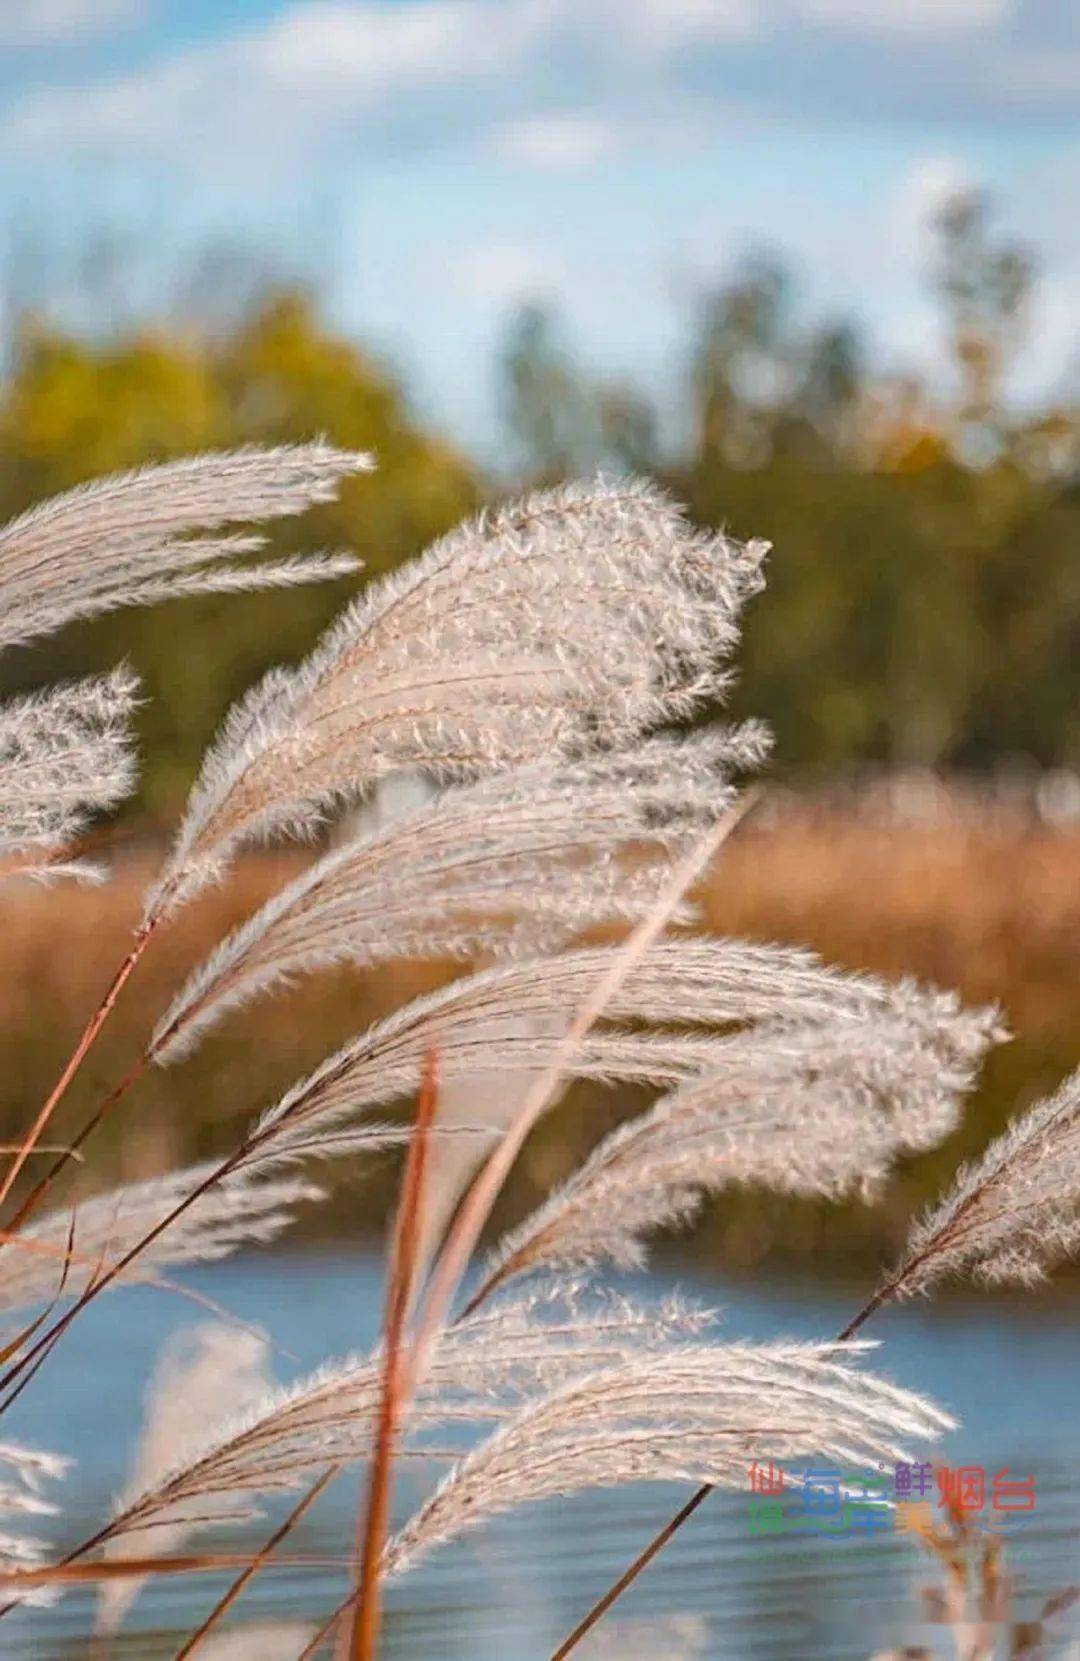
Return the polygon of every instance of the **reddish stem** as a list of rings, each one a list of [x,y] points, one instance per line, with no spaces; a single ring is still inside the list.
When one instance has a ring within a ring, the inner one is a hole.
[[[375,1661],[381,1618],[381,1563],[392,1489],[392,1467],[407,1388],[405,1357],[405,1333],[413,1293],[430,1135],[437,1104],[436,1064],[433,1052],[426,1055],[412,1138],[402,1184],[388,1277],[387,1301],[384,1321],[385,1343],[383,1379],[376,1434],[365,1507],[358,1521],[359,1568],[356,1606],[349,1638],[340,1647],[354,1661]]]
[[[131,949],[121,964],[100,1003],[87,1024],[59,1079],[44,1104],[0,1185],[0,1206],[4,1203],[30,1155],[39,1141],[59,1104],[108,1018],[123,988],[144,953],[158,921],[152,919],[138,927]]]
[[[702,1485],[657,1534],[589,1611],[550,1657],[550,1661],[564,1661],[577,1646],[712,1493],[715,1485],[707,1483]],[[847,1342],[860,1330],[865,1321],[894,1296],[904,1280],[904,1275],[899,1273],[879,1288],[839,1334],[835,1342]]]
[[[15,1233],[34,1213],[70,1160],[76,1156],[95,1129],[141,1076],[149,1064],[152,1052],[147,1051],[138,1059],[85,1123],[71,1143],[63,1149],[53,1165],[21,1202],[7,1225],[6,1233]]]
[[[280,1543],[293,1529],[329,1484],[340,1473],[341,1465],[335,1465],[326,1470],[304,1495],[285,1520],[275,1531],[218,1602],[207,1618],[179,1650],[173,1661],[187,1661],[273,1554]]]

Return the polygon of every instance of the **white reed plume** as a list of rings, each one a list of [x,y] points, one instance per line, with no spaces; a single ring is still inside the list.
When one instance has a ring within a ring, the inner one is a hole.
[[[140,1489],[132,1488],[121,1500],[104,1536],[142,1539],[142,1549],[153,1548],[160,1529],[178,1519],[228,1525],[251,1515],[260,1495],[295,1488],[317,1468],[368,1458],[382,1389],[379,1353],[327,1364],[313,1375],[214,1422],[212,1410],[202,1414],[203,1435]],[[635,1354],[699,1331],[709,1316],[674,1300],[655,1309],[640,1309],[614,1297],[579,1305],[572,1286],[496,1305],[446,1332],[427,1379],[408,1409],[406,1448],[427,1458],[444,1456],[418,1438],[443,1425],[498,1421],[512,1414],[523,1399],[579,1373],[626,1362]]]
[[[146,1413],[131,1483],[136,1493],[153,1484],[180,1456],[183,1449],[203,1437],[208,1417],[241,1411],[264,1394],[268,1384],[266,1339],[255,1333],[216,1323],[206,1324],[172,1335],[160,1359],[148,1391]],[[176,1504],[167,1519],[162,1519],[149,1542],[113,1533],[104,1541],[104,1557],[111,1562],[149,1553],[160,1555],[179,1548],[197,1525],[197,1519]],[[143,1583],[142,1578],[127,1577],[103,1583],[98,1592],[98,1632],[115,1633]]]
[[[668,499],[648,485],[627,483],[546,492],[457,530],[400,571],[372,586],[348,607],[309,659],[295,671],[274,671],[235,707],[206,759],[172,855],[147,900],[147,917],[158,917],[219,876],[238,845],[249,837],[308,832],[331,802],[353,796],[393,770],[420,768],[444,777],[469,775],[598,746],[622,745],[646,728],[692,709],[723,685],[718,661],[732,649],[743,599],[758,587],[764,549],[694,534]]]
[[[574,1175],[499,1245],[489,1265],[483,1291],[538,1268],[591,1266],[607,1260],[626,1268],[643,1262],[648,1232],[688,1221],[707,1194],[733,1183],[759,1184],[781,1192],[834,1198],[853,1191],[870,1198],[902,1150],[926,1146],[930,1126],[940,1139],[954,1123],[959,1098],[972,1082],[975,1057],[955,1058],[950,1068],[938,1046],[912,1022],[875,1016],[867,1021],[807,1026],[766,1025],[728,1041],[721,1069],[666,1096],[653,1109],[613,1131]]]
[[[43,1493],[46,1483],[62,1480],[70,1469],[71,1461],[58,1455],[4,1441],[0,1447],[0,1515],[5,1521],[0,1533],[0,1570],[7,1572],[41,1566],[49,1556],[49,1545],[40,1538],[9,1532],[8,1519],[24,1520],[59,1515],[61,1508]],[[54,1602],[57,1595],[53,1588],[44,1587],[16,1595],[16,1600],[29,1605],[40,1606]]]
[[[677,1084],[723,1067],[727,1037],[716,1033],[767,1021],[854,1025],[877,1015],[899,1018],[936,1036],[943,1066],[956,1066],[956,1057],[980,1058],[995,1020],[991,1011],[964,1012],[950,995],[833,970],[801,950],[731,941],[678,938],[656,944],[630,974],[606,1009],[606,1025],[593,1029],[568,1062],[570,1073],[583,1078]],[[296,1086],[262,1118],[255,1134],[284,1151],[291,1137],[336,1129],[369,1108],[410,1095],[418,1086],[424,1057],[433,1047],[439,1055],[440,1087],[477,1074],[505,1077],[507,1100],[517,1102],[524,1081],[548,1065],[567,1021],[608,968],[617,947],[584,948],[486,970],[419,999],[351,1041]]]
[[[107,675],[83,680],[12,700],[0,706],[0,880],[18,874],[43,879],[62,874],[93,879],[96,869],[81,862],[61,863],[63,854],[83,831],[91,814],[111,807],[133,791],[136,775],[129,724],[136,703],[137,679],[122,666]]]
[[[923,1291],[942,1277],[968,1276],[986,1284],[1013,1282],[1030,1285],[1044,1279],[1053,1264],[1080,1251],[1080,1070],[1069,1076],[1056,1092],[1016,1119],[977,1162],[962,1168],[945,1198],[920,1219],[910,1234],[906,1257],[888,1283],[893,1296]]]
[[[306,973],[346,961],[369,967],[393,958],[454,957],[550,950],[587,927],[612,919],[636,917],[649,909],[668,870],[666,855],[680,852],[733,802],[732,774],[759,764],[765,752],[764,729],[750,723],[729,732],[710,733],[690,740],[652,739],[625,750],[563,765],[538,764],[448,790],[442,797],[334,850],[295,880],[225,940],[191,976],[158,1023],[151,1046],[156,1059],[167,1063],[189,1053],[203,1033],[231,1010]]]
[[[530,1404],[457,1463],[386,1549],[385,1572],[399,1574],[436,1547],[503,1512],[549,1497],[643,1481],[678,1480],[742,1489],[751,1461],[826,1459],[849,1467],[909,1458],[904,1438],[926,1441],[955,1426],[952,1418],[927,1400],[854,1368],[847,1345],[839,1362],[836,1345],[695,1345],[641,1354],[611,1368],[571,1380]]]
[[[247,1623],[212,1634],[198,1645],[199,1661],[295,1661],[316,1634],[316,1626],[296,1622],[272,1621],[268,1622]]]
[[[262,546],[263,538],[250,535],[211,535],[192,539],[192,531],[219,532],[224,526],[300,513],[312,504],[332,498],[342,477],[371,468],[370,458],[319,443],[201,455],[96,481],[45,502],[0,528],[0,649],[38,637],[73,621],[122,607],[148,605],[179,595],[248,590],[321,580],[358,568],[351,555],[288,560],[258,566],[239,566],[220,563]]]
[[[218,1167],[209,1162],[129,1185],[52,1212],[10,1238],[0,1256],[0,1310],[9,1311],[51,1301],[62,1290],[64,1297],[78,1297],[115,1260],[119,1260]],[[278,1237],[295,1219],[295,1207],[321,1199],[322,1190],[295,1177],[261,1181],[257,1170],[232,1172],[208,1189],[143,1251],[118,1280],[139,1280],[184,1263],[218,1260],[245,1246],[266,1243]]]

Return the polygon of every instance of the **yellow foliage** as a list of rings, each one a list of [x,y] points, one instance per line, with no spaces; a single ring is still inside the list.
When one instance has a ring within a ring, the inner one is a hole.
[[[468,463],[448,444],[418,427],[394,378],[350,342],[327,331],[306,295],[286,293],[270,297],[223,339],[216,341],[158,331],[103,344],[78,340],[33,323],[24,328],[10,379],[0,395],[0,516],[6,517],[57,491],[94,476],[216,446],[297,441],[324,436],[336,444],[376,452],[378,473],[346,482],[340,500],[275,530],[275,547],[299,551],[347,546],[362,555],[368,575],[391,568],[451,526],[476,505],[479,485]],[[7,689],[129,659],[142,677],[149,698],[141,716],[145,775],[143,804],[164,815],[173,811],[227,704],[271,663],[303,654],[356,582],[312,589],[177,603],[75,629],[37,651],[10,655],[3,667]]]

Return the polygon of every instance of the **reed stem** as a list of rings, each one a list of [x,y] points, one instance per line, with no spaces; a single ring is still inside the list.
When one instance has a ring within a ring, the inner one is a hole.
[[[87,1024],[59,1078],[39,1112],[20,1149],[0,1184],[0,1206],[4,1203],[30,1155],[36,1146],[70,1085],[109,1017],[123,988],[140,961],[156,928],[158,919],[152,918],[137,929],[132,947],[116,972],[103,997]]]

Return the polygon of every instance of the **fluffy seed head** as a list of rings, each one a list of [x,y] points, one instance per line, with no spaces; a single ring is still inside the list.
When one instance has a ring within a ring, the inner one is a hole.
[[[592,748],[620,746],[651,726],[691,711],[723,685],[719,663],[733,646],[741,604],[759,585],[763,550],[695,534],[664,496],[648,485],[625,483],[544,492],[453,532],[399,572],[373,585],[344,612],[309,659],[295,671],[274,671],[235,707],[205,762],[174,850],[147,902],[148,914],[161,914],[220,876],[239,843],[253,837],[310,832],[330,803],[352,797],[389,772],[417,768],[445,778],[472,775]]]
[[[133,791],[136,775],[129,724],[136,703],[137,681],[129,671],[121,667],[108,674],[10,700],[0,707],[0,880],[17,875],[46,879],[61,873],[93,878],[93,867],[63,862],[63,855],[85,828],[90,814],[110,808]]]
[[[749,725],[684,741],[653,739],[621,752],[560,765],[537,764],[456,788],[327,854],[230,935],[193,974],[159,1022],[152,1042],[156,1060],[166,1063],[189,1053],[202,1033],[233,1009],[306,973],[346,961],[367,967],[395,958],[463,958],[553,949],[575,933],[603,922],[639,916],[649,909],[668,873],[668,861],[732,804],[731,774],[759,763],[766,743],[762,729]]]
[[[124,607],[146,605],[184,594],[237,591],[319,580],[356,569],[357,561],[347,556],[286,561],[260,566],[231,566],[222,562],[262,546],[260,537],[215,535],[192,539],[192,531],[220,532],[223,526],[299,513],[312,504],[332,498],[342,476],[369,469],[370,458],[319,444],[201,455],[96,481],[38,505],[0,530],[0,649],[50,633],[71,621]]]
[[[626,1268],[642,1263],[647,1233],[688,1221],[707,1194],[733,1183],[758,1184],[782,1192],[835,1198],[853,1191],[868,1197],[881,1184],[899,1152],[926,1145],[931,1126],[939,1138],[954,1124],[959,1099],[972,1081],[973,1057],[946,1068],[942,1053],[947,1035],[894,1015],[874,1014],[866,1019],[795,1025],[765,1023],[726,1042],[717,1069],[665,1097],[654,1108],[611,1133],[579,1170],[499,1246],[488,1269],[488,1287],[542,1267],[583,1268],[608,1260]]]
[[[910,1235],[906,1257],[893,1278],[900,1293],[923,1291],[942,1277],[969,1276],[988,1285],[1003,1282],[1038,1283],[1054,1263],[1080,1252],[1080,1075],[1078,1071],[1065,1080],[1060,1089],[1019,1117],[987,1150],[980,1161],[962,1168],[946,1197],[919,1221]]]
[[[805,1461],[821,1457],[850,1467],[907,1458],[906,1439],[929,1440],[954,1427],[951,1418],[927,1400],[855,1368],[850,1345],[693,1345],[668,1346],[592,1374],[576,1377],[529,1404],[455,1465],[428,1500],[386,1547],[385,1572],[401,1574],[432,1549],[508,1510],[549,1497],[642,1481],[672,1480],[741,1489],[753,1460]]]

